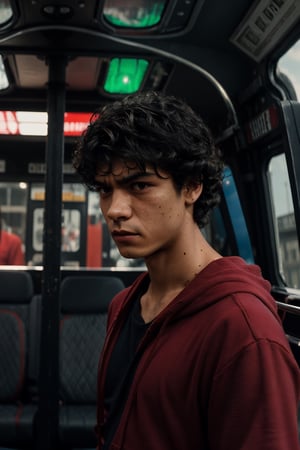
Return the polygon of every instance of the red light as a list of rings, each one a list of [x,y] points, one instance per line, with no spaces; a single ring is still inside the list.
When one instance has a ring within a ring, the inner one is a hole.
[[[81,135],[84,130],[86,129],[89,124],[90,119],[92,114],[90,113],[65,113],[64,122],[64,135],[67,136],[76,136]]]
[[[47,113],[32,112],[24,111],[0,111],[0,135],[20,135],[43,136],[47,136]],[[64,136],[79,136],[88,127],[92,113],[79,113],[75,112],[73,113],[65,113],[64,120]]]

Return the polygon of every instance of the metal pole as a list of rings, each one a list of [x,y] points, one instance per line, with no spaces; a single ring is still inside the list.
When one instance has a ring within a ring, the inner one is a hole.
[[[40,357],[39,408],[37,422],[37,450],[56,450],[58,446],[59,400],[59,299],[60,273],[61,239],[62,195],[64,148],[64,126],[66,57],[52,56],[49,60],[48,111],[48,136],[46,146],[46,162],[44,236],[43,245],[44,267],[42,281],[42,317],[40,346]]]

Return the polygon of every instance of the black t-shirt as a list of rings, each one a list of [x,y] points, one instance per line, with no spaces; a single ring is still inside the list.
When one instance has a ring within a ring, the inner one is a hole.
[[[145,323],[141,316],[140,305],[140,299],[146,289],[145,284],[133,304],[132,308],[122,329],[112,353],[108,366],[104,390],[104,398],[105,408],[108,412],[108,418],[103,431],[105,444],[104,442],[103,450],[108,450],[120,420],[126,401],[128,394],[140,356],[136,352],[138,345],[149,327],[150,323]]]

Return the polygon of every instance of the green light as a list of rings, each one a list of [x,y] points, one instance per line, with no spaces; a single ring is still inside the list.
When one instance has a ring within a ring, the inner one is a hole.
[[[104,86],[104,90],[112,94],[129,94],[138,91],[140,87],[149,64],[149,62],[143,59],[115,58],[113,58],[110,63],[106,79]]]
[[[147,28],[156,25],[160,22],[166,2],[166,0],[161,0],[155,1],[151,0],[145,1],[138,0],[133,1],[131,6],[125,5],[121,5],[121,2],[117,0],[106,0],[104,5],[103,14],[105,18],[109,23],[118,27],[129,28]]]

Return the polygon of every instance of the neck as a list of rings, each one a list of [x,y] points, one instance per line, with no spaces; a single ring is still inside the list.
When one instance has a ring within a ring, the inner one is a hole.
[[[194,279],[196,275],[200,272],[211,262],[221,257],[207,242],[197,227],[188,240],[184,239],[182,244],[176,246],[176,250],[172,249],[161,251],[153,255],[146,259],[146,263],[151,281],[148,289],[141,300],[142,317],[147,321],[151,320],[157,315]]]

